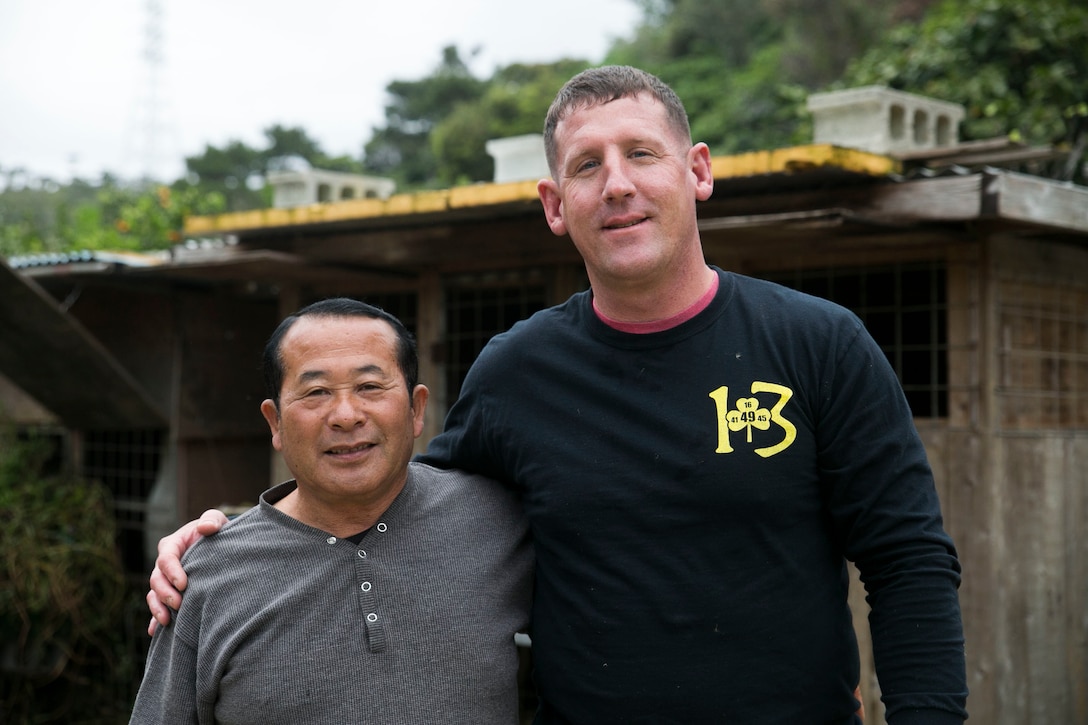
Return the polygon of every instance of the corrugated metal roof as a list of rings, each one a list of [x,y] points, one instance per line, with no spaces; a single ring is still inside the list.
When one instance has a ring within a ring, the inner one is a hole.
[[[97,265],[109,265],[131,267],[149,267],[164,264],[170,260],[170,252],[129,252],[90,250],[79,250],[61,253],[47,253],[12,256],[6,260],[10,267],[24,272],[45,267],[53,268],[70,265],[92,266]]]

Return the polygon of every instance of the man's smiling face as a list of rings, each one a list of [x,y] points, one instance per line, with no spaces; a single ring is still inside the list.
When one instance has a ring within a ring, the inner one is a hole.
[[[695,213],[696,200],[707,198],[713,186],[706,184],[709,168],[705,145],[694,146],[670,125],[664,105],[645,94],[576,108],[563,117],[556,127],[556,179],[543,181],[539,187],[548,223],[555,234],[569,234],[585,261],[591,281],[606,281],[619,285],[645,282],[647,278],[674,270],[679,261],[701,252]]]
[[[410,392],[396,357],[397,335],[385,321],[364,317],[303,316],[287,332],[279,348],[284,370],[279,411],[271,400],[264,401],[261,409],[272,432],[272,441],[298,482],[298,493],[312,505],[334,511],[339,507],[360,507],[383,512],[404,486],[414,441],[421,434],[427,391],[422,385]]]

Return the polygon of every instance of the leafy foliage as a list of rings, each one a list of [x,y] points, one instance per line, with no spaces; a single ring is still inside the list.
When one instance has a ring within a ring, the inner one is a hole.
[[[179,241],[184,218],[192,214],[213,214],[225,211],[225,202],[221,194],[181,181],[172,186],[124,187],[107,177],[97,189],[80,180],[68,186],[9,189],[0,195],[0,254],[8,255],[59,252],[79,249],[147,251],[167,248]]]
[[[222,198],[227,211],[242,211],[270,206],[271,194],[264,184],[265,174],[301,160],[304,165],[335,171],[361,172],[361,163],[346,157],[329,157],[313,139],[301,128],[289,128],[277,124],[265,129],[266,147],[258,150],[234,139],[221,149],[207,144],[202,154],[185,158],[188,175],[183,187],[196,187],[206,193],[213,193]]]
[[[587,61],[564,59],[554,63],[537,65],[515,64],[498,70],[489,82],[484,94],[478,99],[461,103],[435,126],[431,134],[431,147],[436,163],[435,173],[440,184],[446,186],[490,180],[493,176],[493,161],[486,152],[486,142],[491,139],[541,132],[544,117],[555,94],[566,80],[589,65]]]
[[[368,172],[394,178],[401,189],[425,188],[438,186],[437,170],[438,164],[431,143],[431,133],[442,120],[456,113],[462,104],[478,101],[485,92],[487,83],[474,77],[455,45],[443,49],[441,62],[432,75],[417,81],[394,81],[385,88],[391,99],[385,110],[387,127],[374,130],[372,138],[365,146],[365,168]]]
[[[643,0],[644,19],[632,40],[616,42],[605,62],[634,65],[653,72],[674,88],[687,107],[695,140],[706,141],[715,155],[792,145],[809,140],[810,134],[804,102],[808,92],[837,79],[854,53],[867,46],[892,16],[919,12],[918,6],[905,7],[900,0],[839,0],[833,3],[815,0]]]
[[[120,628],[124,595],[123,573],[115,547],[113,518],[108,494],[102,486],[46,472],[51,448],[43,437],[18,440],[6,431],[0,434],[0,643],[0,706],[8,723],[28,725],[51,722],[118,722],[126,707],[135,664],[125,655]]]
[[[880,84],[963,104],[968,112],[961,131],[964,139],[982,139],[1005,135],[1034,144],[1059,143],[1071,149],[1070,158],[1056,172],[1062,178],[1083,180],[1083,171],[1076,177],[1088,138],[1088,11],[1082,0],[946,0],[933,8],[921,23],[894,26],[883,41],[851,64],[839,86]]]

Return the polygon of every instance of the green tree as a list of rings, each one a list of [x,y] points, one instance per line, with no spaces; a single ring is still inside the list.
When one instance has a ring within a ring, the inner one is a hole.
[[[1084,181],[1083,162],[1088,136],[1088,10],[1081,0],[946,0],[933,8],[920,23],[893,27],[883,41],[851,64],[840,86],[879,84],[963,104],[968,112],[961,131],[964,139],[982,139],[1006,135],[1033,144],[1055,143],[1071,150],[1067,159],[1046,170],[1056,177]]]
[[[781,73],[792,82],[810,90],[822,87],[840,78],[851,61],[866,50],[892,25],[919,19],[935,0],[833,0],[764,0],[763,5],[775,26],[781,29],[782,54]]]
[[[426,188],[438,185],[438,161],[433,150],[430,137],[435,126],[448,117],[462,104],[477,101],[486,91],[487,83],[474,77],[455,45],[443,49],[441,62],[431,75],[416,81],[395,80],[385,87],[391,101],[385,108],[386,127],[374,129],[369,142],[365,145],[364,166],[368,172],[394,178],[402,189]],[[447,171],[457,177],[460,172]]]
[[[722,71],[744,66],[758,49],[775,40],[780,34],[762,2],[740,0],[638,0],[644,17],[630,40],[615,42],[609,54],[609,62],[624,62],[646,68],[658,67],[683,58],[714,57]]]
[[[189,183],[222,195],[230,211],[239,211],[267,206],[267,201],[254,186],[254,180],[260,177],[266,166],[261,152],[248,146],[241,141],[233,140],[220,148],[207,144],[203,153],[197,156],[185,157]]]
[[[269,146],[260,154],[264,160],[264,166],[258,173],[262,173],[286,166],[286,159],[301,159],[314,168],[351,173],[359,173],[363,170],[361,161],[345,156],[331,157],[301,128],[296,127],[290,128],[275,124],[264,131]]]
[[[170,187],[164,185],[140,186],[122,186],[110,177],[106,177],[96,186],[78,180],[69,185],[47,190],[40,188],[9,189],[0,194],[0,254],[11,256],[26,254],[58,253],[82,250],[120,250],[147,251],[167,248],[180,241],[184,219],[187,215],[220,213],[226,210],[225,201],[221,194],[181,181]]]
[[[299,127],[285,127],[277,124],[264,129],[265,142],[264,148],[253,148],[238,140],[232,140],[222,147],[206,145],[203,153],[186,158],[187,184],[200,188],[205,194],[214,193],[222,197],[228,211],[239,211],[267,207],[271,201],[271,191],[264,186],[267,172],[287,167],[293,159],[300,159],[311,167],[348,172],[361,172],[361,162],[345,157],[330,157],[322,149],[319,143]]]
[[[642,0],[643,20],[632,39],[615,43],[605,61],[639,66],[656,74],[671,85],[687,106],[695,139],[707,142],[715,155],[804,143],[810,138],[804,105],[807,93],[839,78],[851,57],[860,50],[867,48],[891,19],[919,13],[928,0],[725,0]]]
[[[24,168],[8,168],[3,170],[4,184],[0,197],[0,253],[8,256],[27,253],[41,253],[58,251],[59,247],[54,231],[58,187],[48,180],[34,178]]]
[[[493,176],[493,161],[486,151],[486,142],[491,139],[541,132],[545,115],[556,92],[569,77],[589,66],[585,60],[564,59],[551,64],[515,64],[499,69],[488,82],[486,90],[479,99],[460,103],[434,127],[430,138],[432,151],[436,160],[436,179],[444,186],[491,180]]]
[[[185,217],[193,215],[209,215],[226,211],[226,201],[220,193],[184,183],[176,183],[173,188],[163,185],[157,186],[136,194],[124,194],[112,197],[105,191],[100,198],[102,208],[112,210],[113,224],[119,233],[119,239],[111,246],[97,247],[103,249],[123,249],[142,250],[165,249],[181,241],[181,232]]]

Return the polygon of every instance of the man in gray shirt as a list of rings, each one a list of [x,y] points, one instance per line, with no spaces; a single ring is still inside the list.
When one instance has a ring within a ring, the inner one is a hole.
[[[295,479],[264,492],[259,505],[191,549],[183,560],[190,578],[186,596],[171,625],[156,629],[132,718],[133,723],[281,723],[412,722],[516,723],[518,712],[516,633],[528,627],[533,561],[524,517],[512,494],[487,479],[410,462],[414,439],[421,434],[428,389],[417,383],[418,367],[414,340],[400,322],[380,309],[349,299],[318,302],[285,319],[268,342],[263,360],[269,398],[260,405],[273,439]]]

